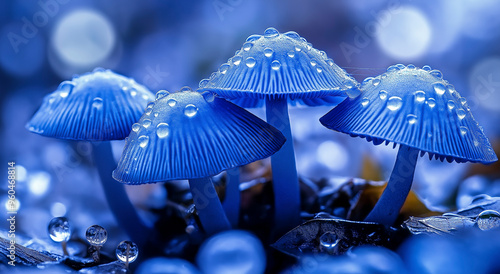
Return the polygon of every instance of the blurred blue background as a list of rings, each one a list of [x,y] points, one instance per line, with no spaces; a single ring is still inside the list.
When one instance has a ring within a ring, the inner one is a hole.
[[[262,34],[270,25],[282,32],[294,30],[348,71],[359,81],[383,73],[388,66],[396,63],[428,65],[443,72],[444,76],[467,99],[475,117],[499,153],[500,133],[500,0],[471,1],[411,1],[407,0],[381,1],[264,0],[152,1],[110,0],[106,1],[46,0],[34,1],[0,1],[0,34],[1,164],[2,190],[7,190],[7,161],[15,161],[17,166],[18,230],[30,237],[47,238],[46,225],[53,216],[67,215],[74,223],[75,233],[83,237],[86,227],[95,224],[107,227],[111,235],[121,235],[109,212],[90,156],[91,146],[87,143],[51,139],[30,133],[23,127],[40,105],[44,96],[55,90],[60,82],[100,66],[134,78],[155,92],[160,89],[175,90],[186,85],[196,87],[201,79],[206,78],[239,49],[249,34]],[[395,150],[384,145],[376,147],[371,143],[323,128],[317,120],[332,107],[297,107],[290,110],[295,143],[298,171],[301,176],[317,179],[335,176],[360,176],[367,158],[380,168],[383,178],[387,179],[395,160]],[[483,167],[479,165],[447,163],[420,158],[416,172],[414,188],[429,207],[447,210],[468,205],[471,197],[480,193],[500,195],[499,166]],[[135,187],[130,197],[140,207],[153,202],[153,206],[161,206],[166,195],[159,185]],[[120,155],[122,142],[115,142],[116,158]],[[0,205],[6,204],[7,194],[0,196]],[[116,236],[110,238],[110,242],[123,240]],[[253,112],[261,116],[264,111],[258,109]],[[6,223],[1,221],[1,227],[6,229]]]

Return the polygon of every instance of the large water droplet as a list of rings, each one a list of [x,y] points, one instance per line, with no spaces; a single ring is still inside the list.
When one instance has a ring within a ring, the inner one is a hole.
[[[238,56],[236,56],[232,58],[232,60],[233,64],[237,66],[240,65],[241,61],[242,61],[242,57]]]
[[[242,48],[244,51],[248,51],[253,47],[253,43],[249,42],[247,42],[243,44]]]
[[[144,128],[148,128],[151,124],[152,123],[150,119],[145,119],[142,121],[142,125]]]
[[[299,46],[295,46],[295,51],[300,52],[302,50]]]
[[[425,92],[420,90],[418,91],[416,91],[415,94],[415,99],[417,102],[421,102],[425,101]]]
[[[288,57],[293,58],[295,56],[295,52],[294,51],[290,51],[287,53]]]
[[[188,92],[192,92],[192,89],[188,86],[184,86],[178,91],[184,93]]]
[[[430,66],[429,65],[425,65],[421,68],[426,71],[431,71],[432,70]]]
[[[439,79],[442,79],[443,77],[442,73],[440,72],[442,71],[436,70],[431,70],[429,73],[435,77]]]
[[[316,70],[319,74],[320,73],[323,71],[322,67],[318,66],[317,68],[316,66]]]
[[[410,64],[406,66],[408,67],[406,68],[411,69],[416,69],[416,66],[412,64]]]
[[[313,67],[317,65],[317,61],[315,59],[311,59],[310,62],[311,66],[313,66]]]
[[[101,109],[103,105],[103,99],[99,97],[95,97],[93,100],[92,105],[92,107],[97,109]]]
[[[391,65],[393,66],[389,66],[387,69],[387,72],[390,72],[399,71],[399,68],[395,65]]]
[[[402,64],[396,64],[397,67],[401,70],[406,68],[406,66]]]
[[[429,98],[427,101],[427,105],[431,108],[435,107],[436,103],[434,98]]]
[[[465,136],[468,132],[468,128],[464,126],[460,126],[460,132],[462,136]]]
[[[289,31],[289,32],[284,33],[284,35],[289,37],[293,39],[300,40],[300,38],[299,34],[293,31]]]
[[[206,92],[202,94],[205,100],[210,103],[214,101],[215,99],[215,94],[212,92]]]
[[[378,86],[380,84],[381,80],[379,78],[375,78],[372,80],[372,84],[375,86]]]
[[[306,43],[306,49],[309,51],[313,48],[311,43]]]
[[[192,117],[196,115],[198,111],[198,109],[195,105],[191,104],[190,104],[186,105],[186,106],[184,110],[184,114],[188,117]]]
[[[466,113],[464,109],[460,108],[457,110],[457,115],[459,119],[464,119],[466,115]]]
[[[356,88],[352,89],[352,88],[346,91],[346,95],[350,98],[353,99],[357,97],[361,94],[361,91],[358,89]]]
[[[488,230],[500,227],[500,213],[494,210],[483,210],[478,216],[476,220],[476,222],[478,226],[481,230]]]
[[[59,94],[60,97],[65,98],[69,95],[69,91],[63,90],[65,91],[61,91]]]
[[[433,87],[435,91],[438,95],[442,95],[444,94],[446,90],[444,85],[441,83],[438,82],[433,84]]]
[[[139,248],[138,247],[134,242],[128,241],[123,241],[117,246],[116,251],[116,257],[122,262],[126,262],[130,263],[136,260],[138,256],[139,252]]]
[[[228,70],[230,66],[228,65],[230,64],[225,63],[221,65],[219,69],[219,72],[222,74],[226,74],[226,73]]]
[[[389,98],[387,104],[387,108],[392,111],[395,111],[400,109],[403,103],[402,99],[400,97],[396,96],[393,96]]]
[[[383,90],[382,89],[379,93],[379,98],[383,100],[384,100],[386,99],[388,94],[387,91]]]
[[[71,227],[69,222],[67,218],[63,217],[57,217],[52,219],[49,223],[48,228],[48,232],[51,239],[56,242],[65,242],[69,240],[71,235]]]
[[[107,237],[108,237],[106,229],[98,225],[94,225],[89,227],[86,231],[86,238],[89,243],[94,246],[102,246],[107,241]]]
[[[461,97],[459,100],[462,105],[464,105],[468,102],[467,101],[465,97]]]
[[[272,57],[272,56],[274,52],[271,48],[265,48],[264,51],[264,55],[267,57]]]
[[[168,100],[167,103],[170,107],[174,107],[177,103],[177,100],[176,100],[172,98]]]
[[[340,241],[339,237],[333,232],[326,232],[322,235],[321,235],[319,240],[320,244],[320,249],[327,252],[328,253],[333,253],[335,249],[338,245]]]
[[[199,88],[204,88],[208,85],[209,81],[208,79],[204,79],[200,81],[199,84]]]
[[[251,57],[248,57],[245,62],[247,66],[247,67],[252,68],[255,66],[256,62],[255,58]]]
[[[406,118],[408,123],[411,125],[415,124],[417,121],[417,116],[412,114],[408,114]]]
[[[281,64],[278,60],[274,60],[271,64],[271,68],[274,70],[279,70],[281,66]]]
[[[156,93],[156,100],[158,100],[170,94],[169,93],[169,92],[165,90],[161,90]],[[200,82],[200,88],[205,87],[208,82],[208,81],[209,80],[205,79],[201,81]],[[204,85],[202,87],[202,82],[203,82],[205,81]]]
[[[269,27],[271,28],[267,28],[264,33],[264,37],[269,38],[276,37],[280,34],[279,33],[275,28]]]
[[[132,126],[132,131],[137,132],[140,130],[140,125],[138,123],[134,123]]]
[[[170,130],[169,125],[166,123],[159,123],[157,126],[157,128],[156,133],[159,138],[164,138],[168,136],[170,132]]]
[[[365,97],[361,100],[362,107],[363,106],[364,107],[368,105],[369,103],[369,99]]]
[[[450,99],[447,103],[447,106],[449,110],[453,110],[455,108],[456,104],[451,100]]]
[[[143,148],[144,148],[148,145],[149,139],[149,137],[144,135],[138,138],[139,146]]]
[[[246,40],[246,42],[252,42],[257,40],[261,38],[263,36],[259,35],[253,35],[249,36]]]

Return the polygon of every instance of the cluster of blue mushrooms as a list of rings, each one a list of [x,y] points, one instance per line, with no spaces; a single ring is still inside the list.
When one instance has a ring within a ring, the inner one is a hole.
[[[90,73],[62,82],[56,91],[46,96],[41,107],[26,126],[29,131],[50,137],[94,142],[94,157],[108,203],[119,224],[141,248],[154,229],[145,225],[129,201],[121,183],[135,185],[182,179],[188,180],[194,204],[203,230],[207,237],[215,235],[200,248],[196,262],[204,273],[262,273],[265,268],[264,250],[259,240],[247,232],[230,229],[238,227],[239,211],[239,167],[271,156],[274,198],[273,235],[279,237],[300,223],[300,193],[287,104],[301,104],[309,106],[337,105],[319,120],[327,128],[371,141],[377,146],[382,143],[400,145],[393,172],[381,197],[364,221],[393,225],[410,190],[417,159],[427,153],[429,157],[447,161],[491,163],[498,159],[482,129],[474,119],[466,100],[443,77],[442,73],[427,66],[393,65],[382,75],[367,78],[360,84],[322,51],[318,50],[295,32],[279,33],[275,28],[267,28],[263,35],[251,35],[234,55],[207,79],[201,80],[197,91],[186,87],[172,93],[162,90],[154,94],[133,80],[108,70],[97,69]],[[161,266],[187,273],[198,273],[188,261],[157,258],[145,263],[141,273],[158,273],[155,269]],[[226,200],[221,203],[211,178],[227,170]],[[125,139],[125,146],[119,163],[114,162],[108,141]],[[266,122],[244,109],[258,107],[266,105]],[[223,261],[232,255],[231,264]]]

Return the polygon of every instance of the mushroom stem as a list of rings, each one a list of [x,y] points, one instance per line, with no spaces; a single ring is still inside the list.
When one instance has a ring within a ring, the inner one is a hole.
[[[286,142],[278,152],[271,156],[272,175],[273,179],[274,205],[275,236],[280,236],[299,224],[300,220],[299,216],[300,212],[300,192],[293,145],[290,123],[288,113],[288,105],[287,98],[270,99],[266,97],[266,116],[267,122],[282,132],[286,139]]]
[[[405,145],[400,145],[396,161],[390,178],[384,191],[375,206],[364,221],[369,222],[375,222],[390,226],[395,222],[404,203],[410,191],[413,179],[415,167],[417,162],[419,150],[410,147]]]
[[[238,225],[240,209],[240,192],[239,188],[240,182],[240,172],[239,167],[235,167],[226,171],[226,187],[225,198],[222,204],[227,217],[232,227],[237,227]]]
[[[222,231],[231,229],[231,226],[224,212],[218,196],[210,177],[206,177],[207,178],[190,179],[189,183],[194,203],[199,214],[198,215],[205,232],[209,235],[211,235]]]
[[[107,202],[110,209],[120,227],[126,232],[130,239],[140,246],[144,246],[149,234],[150,234],[151,228],[147,227],[139,216],[134,207],[131,203],[125,190],[124,185],[116,181],[112,177],[112,173],[116,165],[113,155],[111,145],[109,141],[103,141],[105,142],[93,143],[93,159],[98,172]]]

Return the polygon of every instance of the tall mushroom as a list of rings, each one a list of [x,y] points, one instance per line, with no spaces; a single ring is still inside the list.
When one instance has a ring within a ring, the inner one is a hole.
[[[30,131],[44,136],[62,139],[79,140],[92,142],[94,160],[108,204],[118,223],[133,240],[139,244],[143,244],[146,240],[148,227],[141,220],[130,201],[122,185],[113,180],[111,174],[116,164],[112,154],[110,140],[120,140],[125,138],[131,130],[132,124],[138,120],[146,107],[148,102],[154,100],[154,95],[146,88],[133,80],[108,70],[97,68],[93,72],[74,77],[71,81],[62,81],[57,90],[45,97],[41,106],[25,127]]]
[[[210,79],[205,79],[200,82],[200,90],[211,91],[244,107],[257,107],[265,100],[267,122],[281,130],[287,139],[282,149],[271,158],[273,177],[273,185],[275,200],[275,227],[279,236],[299,223],[300,201],[300,195],[288,111],[288,101],[297,101],[312,106],[340,102],[340,96],[345,96],[346,92],[357,90],[358,83],[342,69],[329,59],[324,51],[317,50],[303,38],[293,31],[280,34],[275,28],[267,28],[263,35],[251,35],[233,57],[229,59],[228,63],[222,64],[217,72],[213,73]]]
[[[115,179],[127,184],[137,184],[154,183],[177,179],[188,179],[196,208],[202,225],[206,233],[210,235],[231,228],[212,183],[211,177],[225,170],[241,166],[268,157],[278,151],[285,142],[285,138],[278,130],[247,111],[223,99],[216,97],[210,92],[202,94],[185,87],[178,92],[158,97],[150,109],[144,113],[139,122],[133,125],[117,168],[112,174]]]
[[[442,73],[427,66],[421,69],[411,65],[406,66],[399,64],[388,68],[387,72],[375,78],[370,77],[364,80],[361,87],[361,94],[345,100],[320,119],[321,123],[327,128],[367,139],[377,145],[385,141],[400,145],[395,165],[386,188],[378,202],[365,220],[377,222],[387,225],[393,224],[411,188],[414,171],[419,152],[422,157],[427,151],[430,159],[434,157],[443,161],[491,163],[497,161],[497,157],[482,129],[474,119],[467,104],[466,99],[459,94],[452,85],[442,78]]]

